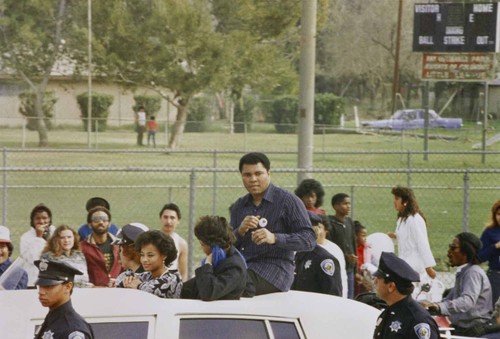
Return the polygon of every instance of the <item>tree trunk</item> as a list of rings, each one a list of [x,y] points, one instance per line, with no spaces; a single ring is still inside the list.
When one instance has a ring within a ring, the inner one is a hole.
[[[187,112],[188,114],[187,105],[181,102],[177,108],[177,115],[176,120],[174,124],[168,147],[171,149],[176,149],[180,144],[180,140],[183,134],[187,118]]]
[[[44,93],[37,87],[35,98],[35,103],[36,123],[37,129],[39,136],[39,147],[48,147],[48,136],[47,129],[44,118],[44,113],[42,107],[43,97]]]

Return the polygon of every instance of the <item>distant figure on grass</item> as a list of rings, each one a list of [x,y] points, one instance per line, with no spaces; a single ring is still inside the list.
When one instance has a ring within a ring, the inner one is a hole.
[[[111,211],[110,204],[107,200],[101,197],[91,197],[86,203],[86,211],[87,213],[92,209],[99,206],[104,207],[109,211]],[[81,241],[85,239],[93,232],[91,226],[87,223],[80,225],[78,232]],[[116,236],[118,228],[115,224],[111,223],[109,227],[109,232]]]
[[[159,215],[162,226],[162,232],[170,236],[174,241],[177,251],[177,257],[173,259],[169,269],[172,272],[179,271],[183,281],[188,280],[188,247],[187,243],[176,231],[181,219],[181,212],[179,207],[173,203],[168,203],[163,206]]]
[[[238,299],[243,296],[248,297],[255,295],[255,290],[252,281],[247,274],[247,268],[245,260],[241,254],[233,245],[235,239],[232,228],[228,224],[225,218],[217,216],[203,216],[197,223],[194,230],[196,236],[200,243],[202,249],[206,256],[202,261],[202,265],[195,270],[195,277],[184,283],[181,298],[198,299],[206,301],[229,299]]]
[[[155,138],[158,127],[157,123],[155,119],[155,116],[151,116],[147,123],[147,128],[148,134],[147,141],[147,145],[150,146],[150,142],[151,140],[155,149],[156,147],[156,138]]]
[[[137,142],[138,147],[139,146],[143,146],[143,137],[144,133],[146,130],[146,114],[145,110],[143,106],[140,106],[137,111],[135,119],[136,121]]]
[[[325,192],[320,182],[314,179],[304,179],[295,190],[295,194],[302,200],[307,210],[313,212],[317,214],[326,214],[326,211],[320,207],[322,206]]]

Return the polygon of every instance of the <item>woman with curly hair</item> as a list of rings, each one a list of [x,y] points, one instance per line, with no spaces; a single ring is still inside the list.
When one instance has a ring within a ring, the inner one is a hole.
[[[202,266],[196,269],[195,273],[195,277],[185,283],[182,292],[182,298],[199,299],[206,301],[225,299],[238,299],[242,296],[249,297],[254,295],[255,291],[250,278],[248,277],[246,264],[244,259],[240,252],[233,245],[235,239],[232,228],[228,224],[225,218],[217,216],[203,216],[197,223],[194,230],[202,248],[207,257],[202,260]]]
[[[492,287],[493,300],[494,304],[500,297],[500,199],[493,204],[491,211],[491,220],[487,225],[481,235],[480,239],[482,243],[482,246],[478,254],[479,257],[482,262],[488,261],[488,268],[487,275]]]
[[[304,179],[295,190],[295,194],[302,200],[307,210],[308,210],[317,214],[326,214],[325,210],[320,208],[322,205],[325,192],[320,182],[314,179]]]
[[[64,262],[69,264],[83,273],[83,275],[75,276],[74,285],[76,287],[88,287],[93,285],[89,283],[89,279],[86,260],[84,254],[81,252],[79,244],[79,237],[76,231],[69,226],[64,224],[56,228],[53,235],[49,238],[45,247],[42,252],[41,259],[47,259],[47,260]]]
[[[395,186],[391,192],[394,196],[394,208],[396,209],[398,218],[395,233],[387,233],[391,238],[397,239],[398,245],[398,256],[404,260],[416,271],[420,274],[422,284],[427,281],[426,275],[433,279],[437,276],[433,268],[436,264],[435,260],[432,254],[427,234],[427,226],[425,218],[419,207],[413,191],[409,188],[400,186]]]
[[[173,239],[169,236],[157,230],[150,230],[139,235],[135,242],[135,248],[140,253],[141,263],[145,272],[126,277],[122,281],[123,287],[137,289],[151,293],[162,298],[179,298],[182,290],[182,279],[178,272],[173,273],[169,271],[168,267],[177,258],[177,251]]]

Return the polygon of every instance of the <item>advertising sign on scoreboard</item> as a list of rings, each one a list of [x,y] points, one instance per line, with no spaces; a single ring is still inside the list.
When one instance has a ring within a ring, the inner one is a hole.
[[[494,79],[495,75],[494,70],[494,54],[490,53],[423,53],[422,79],[426,80],[453,81],[482,81]]]
[[[413,48],[413,52],[448,52],[452,53],[461,52],[499,52],[499,8],[498,3],[435,3],[415,4],[414,9],[414,25]]]

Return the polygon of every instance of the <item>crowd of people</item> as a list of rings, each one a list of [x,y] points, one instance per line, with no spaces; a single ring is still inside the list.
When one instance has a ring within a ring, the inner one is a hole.
[[[331,204],[334,214],[330,215],[322,207],[325,191],[320,182],[314,179],[303,179],[293,194],[271,183],[271,162],[264,153],[252,152],[240,157],[239,170],[243,185],[247,192],[231,205],[229,221],[221,216],[202,216],[196,223],[194,233],[205,256],[193,276],[188,276],[188,243],[176,232],[182,216],[180,209],[175,203],[164,204],[159,213],[160,230],[156,230],[137,222],[132,222],[120,228],[113,224],[110,203],[99,196],[87,200],[87,221],[76,230],[68,225],[53,226],[51,209],[42,203],[34,207],[30,215],[30,229],[20,238],[20,256],[27,265],[12,265],[13,244],[8,227],[0,226],[0,286],[5,289],[22,289],[38,286],[39,294],[48,293],[48,286],[71,283],[70,288],[61,288],[59,293],[70,294],[73,287],[129,288],[142,290],[162,298],[184,298],[205,300],[238,299],[293,289],[328,294],[369,303],[383,309],[374,332],[375,338],[439,338],[438,327],[433,316],[447,316],[456,334],[467,336],[484,336],[490,338],[500,335],[500,199],[492,206],[490,222],[479,237],[469,232],[462,232],[452,237],[447,254],[450,265],[457,268],[455,285],[439,301],[418,299],[418,295],[432,284],[437,275],[427,232],[427,221],[419,206],[413,190],[407,187],[397,186],[392,189],[396,214],[395,230],[386,233],[397,245],[397,254],[384,251],[377,261],[367,240],[368,230],[361,223],[350,218],[351,202],[349,195],[341,192],[332,195]],[[89,338],[91,331],[79,319],[80,329]],[[66,280],[54,280],[51,271],[67,276]],[[487,273],[478,265],[483,262],[489,263]],[[1,276],[11,267],[7,278]],[[48,313],[54,318],[53,308]],[[72,310],[70,303],[66,308]]]

